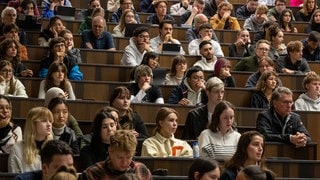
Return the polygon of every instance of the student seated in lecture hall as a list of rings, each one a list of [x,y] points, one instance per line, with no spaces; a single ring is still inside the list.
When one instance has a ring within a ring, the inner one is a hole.
[[[127,88],[129,89],[131,96],[130,100],[134,103],[141,103],[145,102],[162,104],[165,102],[164,101],[161,90],[158,86],[152,84],[153,80],[153,74],[152,70],[149,66],[145,65],[139,65],[135,70],[135,82],[130,83]]]
[[[132,161],[132,158],[136,152],[137,140],[133,133],[127,130],[117,130],[114,134],[110,136],[110,141],[109,154],[108,158],[104,161],[99,162],[87,168],[82,174],[82,179],[86,180],[87,179],[91,180],[98,179],[113,179],[125,173],[129,173],[136,174],[140,179],[149,180],[152,178],[150,170],[142,163],[136,161]],[[126,157],[126,160],[123,162],[118,160],[119,157]]]
[[[82,42],[81,47],[83,48],[94,49],[98,49],[115,50],[114,42],[111,33],[105,31],[106,23],[104,18],[100,16],[97,16],[92,19],[92,28],[91,30],[87,30],[82,33]]]
[[[320,90],[320,76],[313,71],[307,73],[306,77],[303,80],[303,86],[306,92],[302,94],[300,94],[298,98],[295,102],[295,110],[300,111],[320,111],[320,96],[319,98]]]
[[[175,19],[169,14],[167,14],[167,0],[157,0],[151,3],[155,6],[154,7],[155,13],[154,13],[147,17],[146,23],[151,24],[159,24],[163,21],[165,20],[170,21],[173,23],[171,24],[175,24]]]
[[[122,65],[135,66],[139,65],[142,61],[145,54],[153,51],[150,45],[150,40],[149,31],[147,27],[142,26],[136,28],[133,33],[133,37],[131,37],[129,41],[129,45],[126,46],[122,57],[121,62]]]
[[[247,17],[244,23],[243,28],[249,31],[263,31],[263,29],[264,23],[268,21],[267,13],[268,11],[268,7],[266,5],[260,4],[259,4],[256,9],[254,14],[252,15],[248,18]]]
[[[199,44],[199,52],[201,56],[201,59],[197,61],[193,64],[193,66],[197,66],[201,67],[202,70],[210,71],[214,71],[214,66],[217,61],[217,57],[215,55],[215,51],[214,53],[215,48],[213,46],[211,42],[214,40],[207,41],[206,39]],[[193,41],[195,41],[194,39]]]
[[[160,22],[159,27],[159,35],[155,37],[150,40],[151,47],[153,51],[160,54],[163,50],[163,44],[166,43],[181,44],[179,40],[176,39],[172,36],[173,32],[173,22],[169,20],[164,20]],[[184,55],[185,53],[182,46],[180,48],[180,53],[178,54]]]
[[[187,40],[189,44],[192,40],[200,38],[199,29],[200,26],[204,24],[208,24],[209,23],[209,19],[203,14],[197,14],[194,18],[194,27],[188,28],[186,32],[186,40]],[[212,33],[212,39],[218,42],[220,42],[219,41],[214,31]]]
[[[52,130],[53,116],[49,109],[42,107],[34,107],[28,111],[23,137],[23,141],[20,141],[14,144],[9,155],[8,160],[8,172],[17,173],[21,173],[31,171],[41,170],[41,160],[39,152],[44,144],[53,139]],[[28,151],[25,151],[27,147]]]
[[[204,101],[205,100],[201,97],[204,96],[204,92],[203,92],[206,86],[205,87],[204,73],[201,67],[199,66],[193,66],[187,70],[185,77],[180,85],[177,86],[173,88],[170,95],[168,99],[168,103],[171,104],[179,104],[183,106],[199,106],[203,105]]]
[[[80,150],[80,159],[82,160],[80,163],[80,171],[81,171],[96,163],[107,159],[108,155],[108,149],[110,145],[110,136],[120,127],[119,123],[119,119],[118,110],[109,106],[102,108],[97,112],[93,121],[93,125],[92,132],[88,135],[84,135],[89,137],[90,142],[86,145]]]
[[[56,38],[57,38],[59,34],[62,30],[66,29],[63,23],[63,21],[60,17],[56,16],[50,18],[49,23],[46,28],[42,30],[38,39],[38,43],[41,47],[42,46],[48,47],[51,40],[51,39]]]
[[[41,155],[41,162],[42,166],[40,169],[23,173],[20,174],[15,177],[15,180],[33,180],[38,179],[47,180],[51,180],[51,177],[58,171],[61,166],[66,166],[72,168],[74,168],[73,164],[74,164],[73,156],[71,148],[65,142],[58,140],[50,140],[43,146],[38,156],[40,157]]]
[[[235,153],[240,136],[240,133],[236,129],[236,122],[234,114],[235,114],[235,108],[230,102],[226,101],[222,101],[216,106],[214,111],[212,115],[211,121],[209,122],[208,129],[203,130],[198,138],[199,140],[199,149],[200,157],[208,157],[214,159],[226,159],[231,157]]]
[[[228,2],[222,2],[218,5],[218,9],[216,14],[210,18],[210,23],[212,26],[212,27],[214,30],[219,29],[240,30],[240,28],[241,30],[240,25],[236,17],[232,17],[231,14],[231,13],[233,9],[233,5]]]
[[[180,23],[185,26],[192,26],[193,22],[194,22],[194,18],[197,14],[201,14],[202,13],[205,6],[205,1],[203,0],[194,0],[193,4],[192,5],[192,9],[187,11],[181,15],[180,19]]]
[[[248,18],[255,13],[256,9],[258,5],[258,0],[248,0],[245,2],[247,3],[242,6],[238,8],[237,7],[236,13],[236,17],[240,19],[246,19]]]
[[[250,165],[257,165],[264,169],[266,168],[265,163],[264,153],[265,149],[265,140],[263,135],[256,131],[247,131],[241,135],[237,146],[237,149],[234,155],[229,160],[228,159],[224,165],[224,170],[220,177],[221,180],[234,180],[241,169],[242,169]]]
[[[212,116],[212,115],[217,104],[221,102],[224,96],[224,84],[220,79],[216,77],[212,77],[207,81],[206,86],[205,92],[208,98],[208,101],[206,105],[199,107],[193,109],[188,112],[182,136],[182,139],[190,140],[194,140],[199,138],[198,137],[203,130],[207,128],[208,123],[211,122]]]
[[[256,129],[265,136],[266,140],[269,141],[281,142],[285,143],[292,144],[297,148],[306,146],[307,142],[311,142],[311,138],[309,133],[306,128],[303,124],[301,120],[299,115],[293,112],[292,111],[293,100],[292,95],[292,91],[287,88],[282,86],[277,88],[273,91],[270,104],[270,108],[259,113],[256,122]]]
[[[189,55],[202,55],[201,52],[200,44],[204,41],[208,41],[211,43],[214,55],[217,57],[224,57],[224,54],[219,43],[214,40],[212,40],[213,30],[210,24],[202,24],[199,28],[198,32],[200,36],[200,37],[191,41],[188,45],[188,49]],[[206,70],[205,67],[204,70]]]
[[[178,139],[174,137],[174,133],[176,132],[178,124],[177,122],[178,114],[175,110],[171,108],[163,107],[157,112],[156,119],[156,127],[154,130],[154,136],[144,140],[142,148],[141,156],[158,157],[168,157],[172,156],[181,157],[193,157],[193,151],[189,144],[185,141]]]
[[[235,66],[233,70],[236,71],[246,71],[255,72],[258,70],[259,66],[259,62],[263,57],[268,56],[268,55],[270,48],[270,42],[266,40],[262,39],[256,43],[256,45],[255,54],[251,56],[241,59]]]
[[[132,5],[133,4],[132,1],[134,0],[120,0],[120,6],[117,11],[115,11],[112,15],[110,19],[110,22],[119,23],[120,19],[122,14],[125,10],[130,9],[133,11],[134,17],[134,18],[139,25],[141,23],[140,20],[139,16],[135,11]]]

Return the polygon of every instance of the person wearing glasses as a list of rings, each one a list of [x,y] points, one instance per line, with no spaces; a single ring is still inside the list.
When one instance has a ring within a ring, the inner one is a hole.
[[[279,21],[279,18],[282,12],[282,11],[286,9],[286,0],[275,0],[275,6],[272,8],[270,8],[267,14],[267,15],[269,19],[269,20],[274,21]]]
[[[110,17],[110,22],[118,23],[120,20],[122,14],[125,10],[130,9],[134,12],[134,17],[138,24],[140,24],[140,20],[139,16],[135,11],[132,5],[132,0],[120,0],[120,6],[117,11],[116,11],[113,13],[111,19]]]
[[[311,141],[310,135],[307,130],[300,118],[300,116],[292,111],[293,99],[293,95],[292,91],[288,88],[282,86],[275,89],[272,94],[270,108],[259,113],[256,123],[256,127],[257,131],[264,135],[267,141],[271,141],[287,143],[292,144],[297,148],[306,146],[307,143]]]
[[[122,57],[121,62],[122,65],[135,66],[139,65],[142,62],[144,54],[148,52],[152,52],[153,51],[151,48],[150,43],[150,39],[148,29],[147,27],[142,26],[140,27],[139,27],[134,30],[133,37],[130,38],[129,45],[124,49],[124,53]]]
[[[56,37],[58,38],[53,38],[49,43],[49,49],[48,56],[44,59],[42,60],[40,64],[39,77],[44,78],[48,75],[50,65],[54,62],[60,63],[64,63],[67,68],[67,69],[66,73],[69,79],[74,80],[82,80],[83,76],[82,72],[81,72],[77,62],[76,58],[67,54],[66,51],[65,39],[61,37]]]
[[[196,15],[195,14],[194,21],[194,27],[187,29],[186,34],[186,40],[187,40],[189,44],[192,40],[200,38],[199,30],[200,26],[204,24],[208,24],[209,22],[207,16],[201,13]],[[212,31],[212,40],[215,40],[216,42],[220,42],[219,41],[214,31]]]
[[[12,66],[11,62],[10,62],[6,60],[1,60],[0,63],[0,93],[1,95],[19,97],[23,97],[27,98],[28,96],[26,92],[25,87],[21,82],[20,80],[15,78],[13,72],[14,71]],[[1,152],[1,148],[0,150]]]
[[[259,68],[259,61],[264,57],[268,56],[268,55],[270,48],[270,42],[266,40],[262,39],[256,43],[256,47],[255,54],[251,56],[243,58],[235,65],[234,70],[235,71],[243,71],[256,72]]]

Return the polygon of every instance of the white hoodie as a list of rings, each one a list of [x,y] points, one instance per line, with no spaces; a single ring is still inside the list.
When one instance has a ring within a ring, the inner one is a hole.
[[[189,85],[188,80],[187,82],[187,78],[185,78],[183,82],[188,89],[187,99],[192,103],[188,105],[194,105],[192,106],[199,104],[197,103],[201,103],[201,93],[202,89],[201,88],[197,91],[192,90],[192,89]]]
[[[301,94],[297,100],[295,102],[295,110],[300,111],[320,111],[320,97],[319,97],[315,100],[310,98],[310,97],[305,94]]]

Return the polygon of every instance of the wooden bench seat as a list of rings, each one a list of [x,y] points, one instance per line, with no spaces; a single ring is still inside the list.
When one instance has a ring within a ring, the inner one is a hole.
[[[273,157],[287,157],[293,159],[317,160],[317,144],[318,143],[312,142],[305,147],[301,148],[296,148],[292,145],[282,143],[274,142],[267,142],[266,145],[266,152],[265,156],[268,158]],[[82,130],[83,134],[88,134],[92,132],[93,123],[91,119],[86,121],[78,121],[80,129]],[[17,124],[24,130],[25,120],[25,118],[16,118],[12,120]],[[149,136],[153,136],[153,132],[152,132],[156,125],[155,123],[146,123],[146,126],[148,130],[149,134]],[[238,126],[237,128],[240,133],[247,132],[245,131],[251,130],[255,130],[255,127]],[[183,131],[184,125],[179,125],[177,130],[175,134],[175,137],[181,139],[182,131]],[[141,154],[141,149],[143,141],[144,140],[139,140],[139,144],[137,148],[137,152],[136,155],[140,156]],[[188,140],[188,142],[192,147],[192,143],[196,140]]]
[[[266,161],[266,166],[277,174],[278,177],[305,178],[320,178],[320,160],[298,160],[276,159],[271,159]],[[161,168],[165,168],[169,170],[168,173],[170,175],[187,175],[190,167],[193,161],[193,158],[175,158],[177,157],[169,158],[162,158],[140,157],[135,156],[135,160],[139,162],[143,162],[151,171],[155,169]],[[223,160],[218,160],[221,165],[225,162]],[[180,167],[183,163],[183,168]]]
[[[178,124],[184,124],[188,112],[195,107],[188,106],[186,107],[177,105],[163,104],[164,105],[144,103],[142,104],[132,104],[133,109],[140,114],[145,123],[155,123],[155,119],[156,113],[160,108],[164,106],[174,108],[179,114]],[[104,106],[108,105],[108,101],[96,101],[77,100],[73,101],[68,101],[71,114],[75,116],[77,120],[93,120],[95,114],[97,110]],[[44,101],[40,99],[34,98],[16,98],[12,97],[11,100],[12,100],[13,108],[12,116],[16,118],[25,118],[29,109],[33,107],[39,106],[43,106]],[[301,117],[301,119],[308,130],[310,134],[313,141],[319,143],[320,141],[320,133],[318,129],[320,126],[320,122],[318,119],[320,112],[315,112],[299,111],[297,112]],[[242,107],[237,107],[235,113],[235,118],[238,126],[244,126],[255,127],[256,119],[258,115],[263,109],[246,108]],[[318,157],[320,157],[320,151],[318,150]]]
[[[125,82],[115,81],[105,81],[85,80],[80,81],[71,81],[75,95],[77,99],[83,99],[101,101],[107,101],[112,93],[114,88],[120,86],[126,86],[130,83],[126,81]],[[231,102],[238,107],[250,107],[250,102],[252,94],[254,91],[253,89],[241,88],[225,88],[225,99]],[[40,84],[43,79],[41,78],[22,78],[21,76],[20,80],[24,84],[27,93],[29,97],[36,98],[38,97],[39,88]],[[166,103],[172,91],[175,86],[169,85],[160,85],[161,93]],[[297,99],[300,94],[304,92],[300,90],[293,90],[294,95],[294,99]],[[99,89],[99,94],[94,91],[95,89]],[[118,71],[114,71],[115,74],[120,72]]]
[[[121,60],[123,53],[123,51],[118,51],[96,50],[84,49],[80,49],[82,60],[83,63],[100,64],[108,64],[119,65],[121,64]],[[47,49],[43,47],[30,45],[31,46],[27,46],[29,59],[34,60],[42,60],[45,56],[47,53]],[[165,54],[161,54],[160,53],[159,58],[161,65],[161,67],[167,68],[171,68],[171,65],[175,56],[176,55]],[[190,67],[192,65],[202,57],[198,56],[185,55],[185,56]]]

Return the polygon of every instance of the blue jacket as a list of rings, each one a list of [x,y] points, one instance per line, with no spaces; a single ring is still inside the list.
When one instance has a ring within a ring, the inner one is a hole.
[[[41,5],[43,8],[41,15],[44,18],[49,19],[57,14],[56,13],[56,12],[52,10],[50,10],[50,8],[52,1],[50,0],[43,0]],[[65,0],[64,2],[64,6],[68,7],[72,7],[72,6],[69,0]]]
[[[140,11],[146,13],[155,13],[155,10],[153,5],[152,4],[152,0],[141,0],[139,7],[140,5]]]
[[[76,64],[77,60],[73,57],[68,55],[66,55],[64,59],[64,63],[66,66],[68,70],[68,78],[71,80],[81,80],[83,79],[83,75],[77,63]],[[39,73],[39,77],[44,78],[47,76],[49,67],[53,61],[53,58],[50,54],[49,57],[48,57],[41,61]]]

